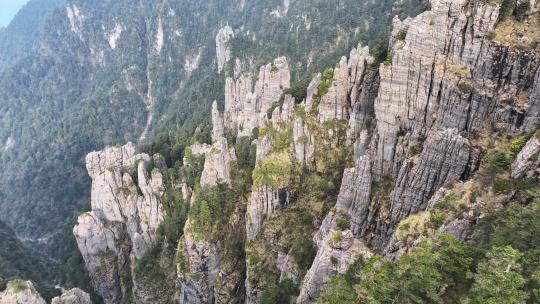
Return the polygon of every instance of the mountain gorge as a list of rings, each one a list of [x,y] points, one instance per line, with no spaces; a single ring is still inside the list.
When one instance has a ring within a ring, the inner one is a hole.
[[[1,104],[2,174],[0,201],[1,216],[31,248],[53,264],[69,259],[80,263],[72,269],[57,266],[58,278],[44,278],[23,273],[8,274],[12,278],[48,281],[85,289],[92,297],[78,289],[64,290],[52,303],[268,303],[537,303],[540,292],[539,216],[540,138],[540,4],[533,1],[431,0],[428,6],[416,1],[337,1],[221,1],[99,2],[70,0],[46,17],[32,51],[4,67],[0,79]],[[44,301],[30,282],[10,280],[0,302],[23,297]],[[90,200],[90,208],[78,215]],[[69,279],[69,272],[81,274]]]

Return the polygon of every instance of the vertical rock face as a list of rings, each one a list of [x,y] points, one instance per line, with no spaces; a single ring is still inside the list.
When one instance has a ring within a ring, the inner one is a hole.
[[[253,130],[258,127],[262,127],[266,120],[267,113],[272,107],[278,103],[284,91],[290,87],[290,70],[286,57],[279,57],[274,62],[260,68],[257,80],[253,89],[252,86],[252,77],[248,74],[244,74],[237,79],[227,78],[225,85],[225,101],[224,124],[227,129],[238,131],[238,136],[250,136]]]
[[[370,207],[371,189],[372,185],[371,172],[371,159],[367,156],[362,156],[357,160],[354,168],[346,169],[343,176],[342,184],[336,205],[336,211],[350,222],[350,228],[353,233],[358,235],[362,226],[369,222],[375,215]]]
[[[223,240],[214,241],[207,235],[201,237],[195,234],[192,228],[193,224],[189,217],[184,228],[184,236],[180,242],[181,250],[177,253],[186,257],[187,270],[179,270],[178,272],[181,283],[180,292],[180,303],[190,304],[205,303],[227,303],[233,293],[235,285],[229,286],[231,282],[217,282],[218,278],[223,275],[222,260],[225,252]],[[234,148],[229,149],[227,139],[223,136],[224,132],[223,119],[217,108],[217,104],[215,101],[212,110],[213,134],[213,145],[195,145],[190,147],[193,154],[205,156],[204,168],[200,180],[201,186],[215,186],[221,183],[231,185],[231,162],[237,159]],[[192,205],[196,196],[191,196]],[[235,218],[235,222],[241,220],[240,218]],[[238,222],[233,225],[240,226]]]
[[[248,95],[252,94],[252,78],[250,74],[243,74],[237,79],[235,79],[228,77],[225,82],[225,113],[224,111],[225,126],[227,129],[234,130],[238,129],[239,122],[243,122],[245,115],[254,115],[255,113],[246,112],[245,106],[249,105],[254,102],[253,96],[250,96],[248,103]]]
[[[315,144],[314,146],[315,139],[304,122],[302,118],[298,117],[294,119],[293,128],[293,140],[295,156],[297,162],[305,166],[313,161],[313,157],[315,150]]]
[[[92,304],[91,300],[89,295],[83,291],[77,288],[75,288],[64,292],[61,296],[53,298],[51,304]]]
[[[266,218],[274,216],[279,209],[285,207],[289,204],[289,195],[285,189],[275,189],[264,187],[256,187],[253,191],[247,207],[247,224],[246,228],[247,238],[248,241],[253,240],[259,233]]]
[[[213,142],[217,141],[219,138],[224,136],[224,123],[223,118],[221,114],[218,109],[217,101],[214,101],[212,107],[212,126],[213,124],[212,138]]]
[[[290,88],[290,70],[286,57],[281,57],[274,60],[274,62],[260,68],[258,79],[256,83],[254,92],[257,99],[257,109],[259,113],[264,114],[276,103],[278,102],[284,90]]]
[[[314,100],[318,91],[318,89],[322,81],[322,76],[319,72],[311,81],[309,85],[308,84],[306,99],[305,104],[305,108],[306,112],[311,112],[313,108],[314,102]]]
[[[322,122],[330,120],[338,120],[349,119],[349,112],[351,105],[349,99],[355,102],[358,96],[359,86],[363,83],[364,72],[368,65],[374,63],[374,58],[370,56],[368,47],[362,47],[360,46],[352,50],[349,59],[342,57],[341,60],[335,68],[333,74],[332,84],[324,95],[320,97],[320,101],[318,109],[319,120]],[[318,82],[319,77],[316,77],[311,84],[314,85]],[[309,108],[312,101],[305,101]],[[313,97],[308,95],[311,99]]]
[[[540,67],[535,76],[535,81],[532,86],[531,91],[529,95],[529,100],[528,102],[529,106],[526,113],[524,121],[523,129],[527,132],[535,130],[536,127],[540,125]]]
[[[393,48],[393,60],[391,65],[382,65],[380,69],[381,79],[379,94],[375,106],[378,133],[377,154],[374,158],[376,174],[380,177],[395,175],[399,169],[403,156],[399,157],[396,145],[400,130],[410,130],[414,137],[420,136],[423,129],[428,128],[437,123],[442,125],[453,124],[458,126],[462,129],[471,124],[471,118],[467,114],[471,109],[471,92],[463,93],[457,88],[460,81],[472,85],[474,81],[470,79],[471,68],[478,62],[481,48],[487,44],[489,33],[497,20],[498,14],[497,7],[488,5],[468,5],[466,0],[454,1],[432,1],[432,10],[424,13],[413,19],[408,19],[403,22],[394,19],[394,37],[400,32],[407,34],[404,42],[396,38]],[[461,116],[445,119],[444,113],[451,104],[454,109],[461,107],[461,111],[450,111]]]
[[[45,300],[43,299],[35,289],[32,282],[28,281],[17,281],[17,283],[13,283],[13,280],[10,285],[8,282],[8,288],[0,294],[0,303],[7,304],[46,304]]]
[[[540,139],[535,135],[530,139],[520,153],[519,153],[511,167],[511,174],[512,178],[527,178],[538,177],[540,174]]]
[[[222,258],[222,251],[220,245],[211,242],[205,239],[197,240],[191,232],[191,222],[188,220],[184,229],[184,239],[186,250],[186,255],[188,262],[189,272],[181,277],[182,283],[180,297],[180,304],[214,303],[214,287],[219,270],[220,262]]]
[[[361,226],[367,221],[369,216],[374,217],[370,212],[369,205],[371,193],[371,168],[369,156],[362,156],[357,160],[354,168],[345,170],[335,212],[330,212],[326,217],[314,238],[318,248],[317,254],[311,267],[305,277],[297,303],[313,303],[331,278],[338,274],[344,274],[351,265],[360,257],[369,258],[373,254],[357,236]],[[338,226],[338,221],[348,223],[347,228]]]
[[[218,73],[221,73],[225,65],[230,59],[231,53],[229,48],[227,44],[230,39],[234,36],[234,32],[232,28],[228,25],[220,29],[216,37],[216,52],[218,69]]]
[[[394,227],[398,225],[400,221],[420,210],[420,206],[428,202],[432,195],[446,182],[450,180],[459,180],[465,172],[469,161],[470,151],[470,145],[467,139],[461,137],[455,129],[448,129],[429,133],[422,152],[417,159],[411,158],[404,163],[395,182],[395,189],[391,192],[389,206],[379,205],[379,214],[377,226],[377,233],[374,237],[373,246],[381,248],[390,240]],[[365,237],[368,231],[374,231],[365,226],[362,233]],[[388,215],[382,210],[390,207]]]
[[[200,183],[204,186],[206,185],[211,186],[216,185],[219,183],[225,183],[230,185],[231,181],[230,170],[230,162],[236,159],[234,148],[229,149],[228,147],[227,140],[223,137],[219,137],[216,141],[205,154],[205,161]]]
[[[350,230],[342,232],[338,230],[330,230],[319,243],[316,257],[310,269],[304,278],[301,292],[296,302],[302,304],[314,303],[316,299],[324,288],[328,281],[334,276],[338,274],[344,274],[349,268],[359,257],[370,258],[372,254],[368,248],[359,240],[355,238]]]
[[[135,154],[135,146],[130,143],[122,147],[108,148],[102,151],[90,153],[86,159],[87,169],[92,179],[92,195],[91,204],[92,210],[79,216],[78,222],[73,231],[93,283],[97,291],[107,303],[117,303],[131,298],[131,273],[136,259],[140,258],[153,242],[156,230],[164,217],[161,201],[163,190],[163,180],[158,168],[154,168],[150,174],[147,169],[152,160],[147,154]]]
[[[35,289],[33,283],[30,281],[24,281],[16,280],[9,282],[6,290],[0,293],[0,303],[5,304],[46,304],[46,302]],[[52,299],[51,304],[92,304],[89,294],[77,288],[63,291],[61,295]]]

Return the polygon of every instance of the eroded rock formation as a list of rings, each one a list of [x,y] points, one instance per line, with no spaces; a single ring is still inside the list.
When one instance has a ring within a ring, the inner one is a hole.
[[[153,163],[153,159],[147,154],[135,154],[135,146],[131,143],[121,147],[109,147],[102,151],[90,153],[86,159],[87,169],[92,179],[92,197],[91,204],[92,210],[79,216],[77,225],[72,229],[96,290],[104,299],[108,303],[118,303],[137,295],[137,291],[131,294],[132,278],[132,271],[134,264],[152,244],[156,230],[164,217],[164,213],[161,203],[161,197],[164,190],[162,176],[157,166],[148,173],[149,166]]]

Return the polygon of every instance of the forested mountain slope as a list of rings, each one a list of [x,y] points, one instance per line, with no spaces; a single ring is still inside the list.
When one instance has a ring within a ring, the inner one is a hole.
[[[59,7],[62,2],[61,0],[32,0],[22,7],[13,20],[6,28],[1,29],[0,34],[0,71],[7,65],[24,56],[32,47],[39,35],[39,32],[45,20],[50,12]]]

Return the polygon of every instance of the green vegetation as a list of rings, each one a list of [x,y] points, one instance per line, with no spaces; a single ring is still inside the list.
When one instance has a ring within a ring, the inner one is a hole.
[[[276,152],[269,155],[258,164],[253,172],[253,180],[254,186],[263,186],[278,189],[285,187],[291,179],[292,168],[293,164],[290,155],[286,152]]]
[[[414,240],[423,235],[421,245],[392,263],[376,256],[368,260],[361,260],[350,268],[346,275],[337,276],[319,298],[318,303],[391,303],[538,303],[540,299],[540,238],[540,189],[538,180],[512,180],[508,173],[512,158],[523,146],[524,137],[519,137],[506,147],[502,145],[488,153],[483,162],[477,176],[471,181],[472,185],[458,185],[435,205],[433,210],[418,213],[401,222],[396,232],[397,239],[405,242],[410,234]],[[446,221],[467,208],[466,202],[475,202],[479,199],[488,204],[473,233],[470,241],[461,243],[451,236],[439,233],[438,228]],[[503,206],[494,204],[489,200],[501,200],[504,196],[497,196],[497,183],[503,181],[513,186],[505,192],[508,203]],[[483,185],[484,190],[479,192],[475,185]],[[492,176],[486,183],[486,175]]]
[[[311,238],[303,237],[296,238],[293,242],[291,249],[291,253],[295,261],[299,268],[300,274],[303,277],[310,267],[317,253],[317,249],[314,243]]]
[[[303,119],[307,116],[306,115],[305,108],[303,106],[299,105],[295,105],[294,110],[296,116]]]
[[[339,231],[335,231],[332,238],[334,242],[338,243],[342,241],[343,237],[343,236],[342,232],[338,230]]]
[[[518,262],[522,255],[519,251],[514,249],[509,245],[504,247],[495,247],[486,254],[486,258],[479,263],[477,272],[474,276],[474,282],[470,291],[469,303],[525,303],[529,296],[523,289],[526,281],[521,274],[521,266]]]
[[[428,228],[433,229],[437,229],[441,227],[444,223],[446,219],[446,215],[444,213],[440,212],[433,212],[435,213],[431,213],[428,221],[426,225]]]
[[[388,54],[385,59],[384,58],[383,64],[389,66],[387,65],[391,65],[393,61],[393,54],[389,53]]]
[[[397,35],[397,39],[400,40],[404,41],[405,40],[407,35],[407,31],[405,30],[400,30]]]
[[[332,68],[328,68],[324,70],[321,84],[319,86],[317,94],[317,98],[320,98],[328,93],[329,88],[332,86],[333,82],[334,71]]]
[[[262,295],[261,300],[261,304],[290,303],[293,296],[297,295],[299,292],[298,286],[290,279],[286,279],[269,289],[265,291]]]
[[[501,6],[499,13],[499,20],[502,21],[506,20],[506,19],[512,15],[516,7],[516,0],[503,0]]]
[[[515,158],[521,151],[524,147],[528,141],[532,136],[532,134],[527,134],[519,137],[511,143],[510,150],[511,156]]]
[[[19,239],[17,239],[13,231],[4,223],[0,221],[0,291],[2,291],[7,287],[15,292],[19,291],[26,286],[24,280],[31,280],[36,288],[44,298],[49,300],[59,293],[54,290],[54,286],[48,283],[53,277],[54,272],[58,271],[51,262],[40,258],[30,249],[23,245]],[[76,267],[72,273],[76,275]]]
[[[350,222],[347,220],[342,218],[338,218],[336,221],[336,224],[338,228],[342,230],[346,230],[350,228]]]
[[[517,19],[521,21],[522,20],[525,18],[526,14],[529,10],[531,7],[531,5],[530,0],[522,1],[522,2],[516,6],[514,13]]]
[[[344,276],[336,276],[330,280],[327,288],[321,295],[315,304],[354,304],[358,303],[358,298],[357,294],[353,292],[347,281]]]
[[[16,280],[9,281],[7,284],[7,288],[13,293],[17,293],[26,289],[27,288],[26,283],[25,281],[18,279],[14,279]]]
[[[471,82],[467,80],[461,80],[458,84],[458,86],[459,90],[463,93],[468,94],[472,93],[474,88],[473,87]]]

